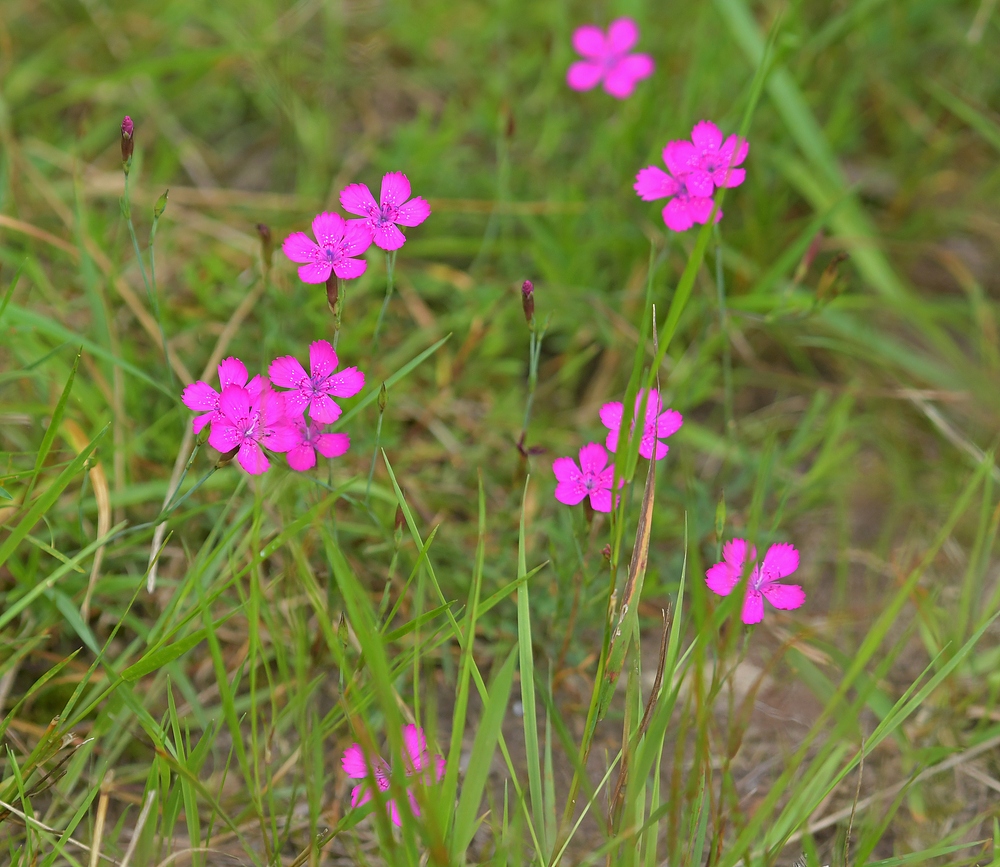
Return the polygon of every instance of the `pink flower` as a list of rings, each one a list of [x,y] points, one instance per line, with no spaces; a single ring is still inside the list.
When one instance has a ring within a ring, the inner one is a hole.
[[[738,186],[745,180],[745,169],[734,168],[743,162],[748,152],[748,142],[734,134],[729,136],[723,143],[722,133],[712,122],[704,120],[695,125],[692,131],[692,140],[697,153],[693,166],[707,173],[716,187],[726,187],[730,188]]]
[[[349,279],[358,277],[365,272],[367,263],[363,259],[351,258],[362,255],[372,242],[371,231],[359,221],[346,222],[340,215],[324,212],[314,217],[312,229],[318,243],[314,243],[305,233],[297,232],[288,236],[283,243],[283,252],[294,263],[304,263],[298,270],[300,279],[307,283],[314,284],[325,283],[333,272],[338,278]]]
[[[340,194],[340,202],[347,212],[361,216],[363,220],[351,220],[348,224],[364,225],[373,237],[375,245],[386,251],[398,250],[405,242],[405,237],[396,224],[412,228],[422,223],[432,213],[428,204],[422,197],[410,198],[411,188],[407,177],[402,172],[391,172],[383,175],[379,202],[376,203],[367,185],[358,183],[347,186]]]
[[[579,450],[579,465],[570,457],[560,457],[553,462],[553,470],[558,483],[555,490],[555,498],[566,505],[576,505],[589,495],[592,508],[596,511],[610,512],[612,504],[611,491],[613,481],[614,467],[607,464],[608,458],[604,448],[599,443],[589,443]],[[624,484],[624,479],[619,479],[619,488]]]
[[[182,393],[182,401],[190,410],[203,414],[195,417],[192,422],[192,432],[197,435],[204,427],[215,419],[219,406],[220,393],[204,382],[199,380],[187,386]],[[218,368],[221,389],[232,384],[245,387],[255,397],[261,390],[260,376],[256,376],[247,384],[248,375],[244,364],[236,357],[229,357],[221,362]]]
[[[661,413],[662,403],[658,390],[652,389],[647,399],[643,432],[639,447],[639,454],[648,459],[662,460],[669,451],[669,447],[662,440],[672,435],[682,426],[683,418],[679,412],[668,408]],[[609,430],[605,445],[610,452],[617,452],[619,435],[623,417],[623,404],[619,402],[611,402],[602,406],[600,410],[601,421]],[[636,397],[632,429],[640,411],[644,389]]]
[[[638,172],[634,186],[635,191],[644,202],[673,196],[662,212],[666,226],[675,231],[685,231],[696,223],[703,224],[708,220],[713,206],[712,195],[714,191],[712,176],[705,170],[698,167],[700,154],[690,141],[671,141],[664,149],[662,155],[670,174],[655,166],[648,166]],[[722,217],[721,212],[716,216],[716,221]]]
[[[287,420],[284,396],[265,387],[255,395],[248,389],[236,384],[230,384],[223,387],[219,400],[219,407],[211,429],[209,444],[223,454],[238,449],[237,460],[248,473],[256,475],[264,472],[271,466],[261,446],[275,452],[286,452],[300,442],[296,430]]]
[[[619,18],[611,23],[606,34],[599,28],[593,25],[586,25],[579,28],[573,33],[573,46],[584,59],[573,63],[567,73],[567,84],[573,89],[579,91],[590,90],[603,81],[605,91],[616,98],[623,99],[632,93],[638,81],[651,75],[654,69],[653,59],[648,54],[628,54],[640,38],[636,22],[629,18]]]
[[[799,553],[791,544],[781,543],[770,546],[761,565],[754,565],[748,581],[742,609],[742,619],[745,624],[755,624],[761,622],[763,615],[763,599],[766,598],[776,609],[789,610],[798,609],[806,599],[802,586],[778,584],[778,579],[786,577],[795,572],[799,564]],[[728,596],[739,582],[743,574],[746,557],[747,541],[738,538],[730,541],[723,547],[723,561],[713,565],[706,571],[706,583],[710,590],[722,596]],[[755,560],[757,552],[755,547],[751,547],[750,558]]]
[[[350,442],[348,435],[343,433],[323,433],[320,426],[300,417],[293,420],[298,441],[296,445],[288,450],[287,457],[289,467],[303,473],[316,465],[316,451],[326,458],[333,458],[345,454],[349,448]]]
[[[275,359],[269,367],[269,376],[274,384],[294,391],[284,393],[289,416],[302,416],[308,406],[311,420],[324,424],[333,423],[341,414],[342,410],[330,397],[348,398],[357,394],[364,386],[364,375],[353,366],[336,373],[338,358],[330,343],[325,340],[320,340],[310,344],[310,373],[306,374],[301,364],[292,356],[286,356]]]
[[[437,782],[443,778],[446,760],[440,755],[430,756],[422,729],[408,723],[403,730],[405,774],[409,778],[420,774],[426,782],[432,782],[427,779],[433,771]],[[349,778],[367,781],[369,773],[374,777],[380,792],[386,793],[390,786],[391,766],[378,755],[369,763],[360,745],[355,743],[345,751],[342,760],[342,767]],[[351,794],[351,807],[358,807],[369,801],[373,795],[364,781],[353,788]],[[401,826],[401,820],[395,800],[388,800],[387,809],[394,825]],[[414,816],[420,816],[419,806],[411,788],[407,788],[408,799]]]

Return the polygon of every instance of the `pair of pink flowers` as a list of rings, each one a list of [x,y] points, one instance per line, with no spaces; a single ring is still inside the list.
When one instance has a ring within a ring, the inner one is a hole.
[[[707,223],[713,208],[713,195],[716,188],[740,186],[745,178],[745,169],[737,168],[748,154],[748,142],[735,134],[725,139],[716,125],[709,121],[701,121],[693,127],[691,140],[670,141],[661,153],[668,172],[656,166],[649,166],[639,171],[633,188],[643,201],[671,198],[661,212],[666,226],[674,231],[685,231],[695,224]],[[716,222],[722,217],[721,210],[716,216]]]
[[[570,88],[579,91],[589,90],[602,83],[606,92],[619,99],[624,99],[633,92],[637,82],[652,75],[655,67],[653,59],[647,54],[630,52],[639,40],[639,31],[635,21],[630,18],[619,18],[611,23],[606,34],[595,25],[584,25],[575,30],[572,39],[574,47],[583,59],[572,64],[567,71],[567,82]]]
[[[611,402],[602,406],[600,412],[601,421],[609,429],[604,446],[594,442],[586,445],[579,451],[579,465],[570,457],[557,458],[552,465],[558,483],[555,492],[556,500],[568,505],[576,505],[589,496],[591,506],[595,511],[610,512],[612,507],[612,492],[614,465],[608,463],[607,451],[617,452],[624,411],[622,402]],[[664,408],[659,392],[653,388],[648,394],[642,389],[636,398],[631,429],[634,430],[645,396],[646,406],[638,454],[648,459],[662,460],[670,449],[663,440],[675,433],[683,423],[682,415],[674,410]],[[619,478],[619,488],[625,481]]]
[[[347,220],[335,213],[324,212],[317,215],[312,224],[315,241],[302,232],[294,232],[285,239],[282,249],[288,259],[301,265],[298,271],[301,281],[313,284],[325,283],[333,275],[341,279],[353,279],[365,273],[367,262],[361,258],[372,243],[386,251],[395,251],[403,246],[406,238],[398,226],[413,227],[422,223],[431,213],[428,203],[421,197],[411,197],[411,188],[407,177],[402,172],[390,172],[383,176],[379,201],[375,200],[367,185],[358,183],[347,186],[339,195],[343,209],[362,218]]]
[[[742,621],[749,625],[761,622],[763,615],[763,599],[767,600],[773,607],[783,610],[794,610],[803,605],[806,597],[801,585],[789,585],[778,583],[779,579],[787,577],[797,570],[799,563],[799,553],[793,545],[785,543],[770,545],[761,564],[755,564],[749,574],[741,614]],[[736,537],[723,546],[723,560],[710,567],[705,574],[708,588],[720,596],[728,596],[738,585],[743,575],[747,558],[747,541]],[[751,561],[756,559],[757,551],[756,546],[750,546],[749,557]]]
[[[420,809],[409,781],[416,777],[424,783],[437,782],[443,778],[445,767],[445,759],[439,755],[430,756],[422,728],[409,724],[403,728],[404,769],[408,781],[407,796],[413,816],[420,816]],[[362,781],[351,790],[351,807],[358,807],[372,799],[372,791],[366,781],[372,775],[380,792],[385,793],[390,789],[391,765],[379,755],[369,760],[360,745],[355,743],[346,750],[342,758],[342,767],[349,778]],[[386,802],[386,808],[393,824],[398,827],[402,824],[398,806],[393,798]]]
[[[327,458],[342,456],[349,449],[350,441],[346,434],[323,432],[323,426],[336,421],[343,410],[332,400],[356,395],[364,387],[364,375],[354,367],[337,372],[338,358],[330,344],[322,339],[309,345],[310,370],[308,374],[293,355],[274,359],[269,368],[270,379],[258,375],[249,380],[246,366],[238,358],[228,357],[218,367],[220,391],[200,380],[187,386],[182,395],[183,404],[198,414],[191,424],[195,435],[211,424],[208,444],[224,454],[233,453],[244,470],[254,475],[266,472],[271,464],[265,452],[286,453],[289,466],[296,471],[306,471],[316,465],[316,452]],[[281,392],[274,391],[272,385],[290,390]]]

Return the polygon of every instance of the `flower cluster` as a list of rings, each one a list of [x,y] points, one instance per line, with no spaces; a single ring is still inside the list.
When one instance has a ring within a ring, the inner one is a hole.
[[[567,71],[567,82],[570,88],[579,91],[589,90],[601,83],[607,93],[619,99],[623,99],[631,95],[638,81],[651,76],[654,70],[654,61],[649,55],[640,53],[629,53],[639,40],[639,31],[635,21],[629,18],[619,18],[611,23],[606,34],[599,28],[593,25],[584,25],[575,30],[573,37],[573,46],[584,59],[573,63]]]
[[[409,780],[416,776],[425,783],[431,782],[430,775],[434,774],[434,781],[438,782],[444,777],[445,761],[441,755],[430,756],[422,728],[409,723],[403,730],[405,774],[408,779],[407,794],[413,816],[420,816],[420,810]],[[345,751],[341,761],[343,769],[349,778],[362,781],[351,790],[351,807],[357,807],[371,800],[372,793],[365,781],[372,775],[380,792],[385,793],[390,788],[391,766],[381,756],[369,760],[359,744],[354,743]],[[386,808],[394,825],[402,826],[398,806],[393,798],[386,803]]]
[[[613,483],[614,465],[608,463],[608,452],[617,453],[624,410],[622,402],[612,402],[601,406],[600,417],[608,432],[604,447],[597,443],[589,443],[579,450],[579,465],[570,457],[560,457],[553,462],[553,470],[558,483],[555,492],[556,500],[568,505],[576,505],[589,495],[591,507],[596,511],[610,512],[612,507],[611,491]],[[640,391],[635,400],[634,414],[630,429],[634,430],[645,398],[646,406],[638,454],[648,459],[662,460],[670,449],[663,440],[677,431],[684,422],[681,414],[671,409],[664,409],[659,392],[654,389]],[[619,488],[625,483],[619,478]]]
[[[198,415],[192,420],[192,431],[197,434],[210,424],[209,445],[226,455],[233,454],[244,470],[255,475],[266,472],[271,465],[265,451],[287,454],[288,466],[297,471],[305,471],[316,465],[316,451],[328,459],[342,455],[350,448],[347,434],[324,432],[322,426],[336,421],[342,410],[332,399],[355,396],[364,387],[364,375],[353,366],[337,372],[338,358],[331,345],[323,339],[309,346],[309,374],[293,356],[275,358],[268,370],[269,378],[256,375],[250,380],[244,363],[235,357],[226,358],[218,367],[219,390],[200,380],[186,387],[182,395],[182,403]],[[275,391],[272,386],[284,388],[289,391]]]
[[[398,226],[413,227],[422,223],[431,213],[428,203],[421,197],[411,197],[410,184],[405,174],[396,171],[384,174],[378,203],[366,185],[357,183],[347,186],[340,194],[340,201],[345,211],[361,218],[346,220],[336,213],[322,212],[313,219],[312,228],[315,241],[303,232],[292,233],[284,240],[282,248],[287,258],[301,266],[298,270],[301,281],[313,284],[325,283],[333,275],[341,279],[353,279],[365,273],[367,262],[361,258],[372,243],[386,251],[398,250],[406,241]]]
[[[737,168],[744,160],[748,152],[748,142],[735,134],[723,140],[722,132],[711,121],[701,121],[693,127],[691,140],[671,141],[664,148],[662,156],[668,171],[652,166],[641,169],[636,176],[634,190],[643,201],[652,201],[665,198],[670,198],[662,213],[666,226],[674,231],[685,231],[695,224],[707,223],[713,208],[713,195],[716,188],[740,186],[745,178],[745,169]],[[716,215],[716,222],[723,216],[720,210]]]

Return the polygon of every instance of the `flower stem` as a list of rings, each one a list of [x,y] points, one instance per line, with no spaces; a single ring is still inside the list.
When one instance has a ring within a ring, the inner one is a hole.
[[[727,432],[732,432],[734,425],[732,370],[731,348],[729,337],[721,243],[721,234],[716,224],[715,231],[715,273],[723,354],[724,415],[725,424]]]
[[[373,336],[373,348],[377,347],[379,334],[387,308],[393,292],[394,284],[394,272],[397,250],[386,251],[386,294],[377,319]]]
[[[542,342],[549,323],[548,317],[539,331],[534,316],[530,323],[528,389],[521,435],[519,439],[519,445],[523,448],[532,411],[538,377],[538,369]]]
[[[337,277],[337,295],[333,305],[334,321],[334,332],[332,344],[335,351],[338,343],[341,326],[343,309],[346,293],[346,280]]]

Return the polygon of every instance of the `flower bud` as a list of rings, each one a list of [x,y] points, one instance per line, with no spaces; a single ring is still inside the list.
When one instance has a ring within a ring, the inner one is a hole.
[[[134,124],[130,116],[126,115],[121,124],[121,153],[124,172],[128,173],[131,163],[134,146]]]
[[[387,403],[387,393],[384,381],[383,381],[377,400],[380,414],[384,413]]]
[[[266,269],[271,269],[273,258],[273,242],[270,227],[263,223],[257,223],[256,227],[262,246],[262,260]]]
[[[159,219],[164,212],[167,204],[169,189],[168,189],[158,198],[154,206],[154,219]]]
[[[526,279],[523,283],[521,288],[522,298],[522,306],[526,321],[529,325],[533,325],[534,315],[534,287],[531,281]]]
[[[336,315],[336,307],[338,299],[339,289],[338,278],[332,272],[326,283],[327,298],[329,309]]]

